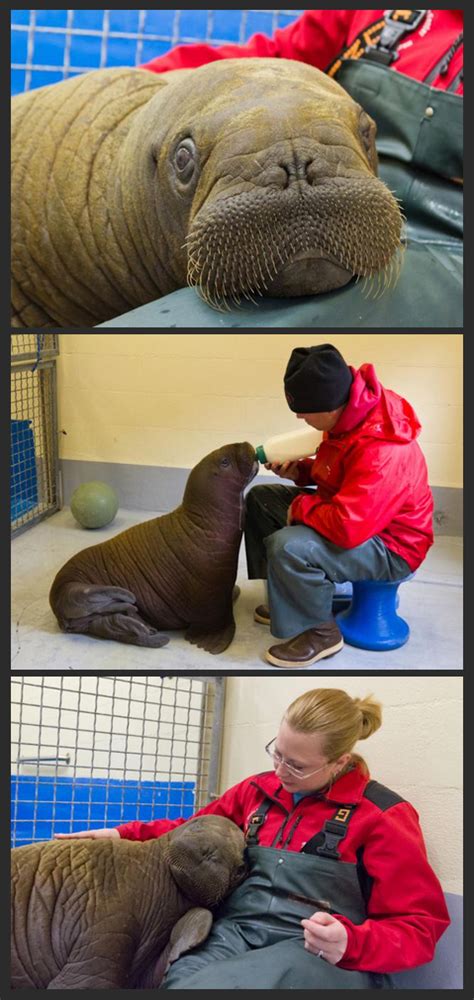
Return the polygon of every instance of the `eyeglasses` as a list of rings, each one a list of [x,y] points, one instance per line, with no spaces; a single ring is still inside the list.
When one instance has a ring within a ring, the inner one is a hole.
[[[273,738],[265,747],[266,753],[271,757],[275,768],[283,764],[288,771],[295,777],[302,780],[319,772],[328,766],[330,762],[328,762],[317,769],[307,772],[305,768],[296,766],[289,764],[279,752],[275,750],[274,745],[277,738]]]

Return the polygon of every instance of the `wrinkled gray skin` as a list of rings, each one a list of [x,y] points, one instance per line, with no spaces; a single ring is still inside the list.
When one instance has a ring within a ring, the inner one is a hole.
[[[11,988],[68,989],[157,988],[170,960],[205,939],[213,919],[206,908],[215,906],[245,878],[244,835],[234,823],[222,817],[206,816],[193,819],[159,838],[143,842],[110,839],[54,841],[15,848],[12,852],[12,941]]]
[[[73,556],[57,574],[50,591],[50,604],[63,631],[81,633],[141,646],[159,647],[170,641],[159,629],[186,629],[185,639],[213,654],[221,653],[231,642],[235,633],[233,595],[242,531],[243,489],[257,472],[255,450],[248,442],[224,446],[205,457],[190,473],[181,505],[170,513],[132,527],[107,541],[85,549]]]
[[[382,284],[397,277],[402,219],[395,198],[378,178],[374,123],[337,83],[318,70],[300,62],[275,59],[234,59],[215,62],[195,70],[156,74],[137,69],[103,69],[13,98],[12,221],[13,325],[95,325],[191,283],[210,304],[220,307],[247,297],[309,295],[341,287],[353,277],[380,274]]]

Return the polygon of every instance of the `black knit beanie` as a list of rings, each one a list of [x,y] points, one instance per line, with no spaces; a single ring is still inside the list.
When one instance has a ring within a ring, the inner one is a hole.
[[[308,348],[295,348],[290,357],[284,377],[284,386],[287,402],[292,411],[298,413],[310,413],[334,411],[348,402],[353,378],[351,372],[340,352],[332,344],[325,344]]]

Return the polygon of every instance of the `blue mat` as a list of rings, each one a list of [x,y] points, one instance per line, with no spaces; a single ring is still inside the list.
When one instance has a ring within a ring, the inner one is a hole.
[[[11,420],[10,490],[10,512],[11,522],[16,520],[38,505],[38,488],[35,449],[33,432],[31,428],[31,420]]]

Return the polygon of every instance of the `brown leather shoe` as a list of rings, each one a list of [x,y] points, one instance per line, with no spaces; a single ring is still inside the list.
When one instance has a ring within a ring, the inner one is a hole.
[[[333,620],[307,630],[283,643],[270,647],[265,656],[267,661],[276,666],[285,668],[303,668],[311,665],[323,658],[333,655],[341,650],[344,644],[342,635],[337,625]]]
[[[270,616],[270,612],[268,606],[264,605],[260,605],[255,609],[254,614],[254,620],[259,623],[269,626],[271,621]]]

